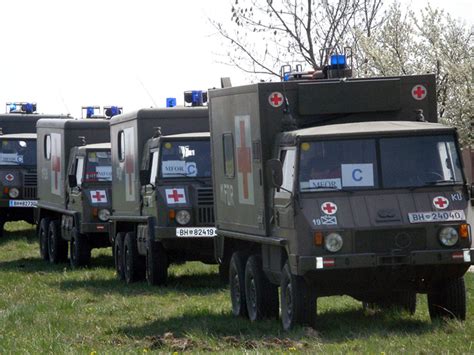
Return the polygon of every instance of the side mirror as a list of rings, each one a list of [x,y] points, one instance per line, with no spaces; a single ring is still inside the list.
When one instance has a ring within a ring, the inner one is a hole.
[[[68,182],[70,187],[73,188],[78,186],[77,181],[76,175],[68,175]]]
[[[148,170],[140,170],[139,179],[140,177],[140,185],[142,186],[149,185],[150,183],[150,171]]]
[[[267,161],[266,168],[266,172],[268,181],[271,183],[272,187],[276,188],[280,188],[283,182],[283,177],[282,164],[280,160],[276,159],[271,159]]]

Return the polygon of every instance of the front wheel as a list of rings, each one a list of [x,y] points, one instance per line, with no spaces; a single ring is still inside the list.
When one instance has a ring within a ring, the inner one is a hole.
[[[316,295],[313,288],[300,276],[292,274],[288,262],[286,262],[282,272],[280,287],[281,318],[283,328],[286,332],[291,329],[296,325],[307,325],[314,328],[316,323]]]
[[[166,251],[161,243],[151,241],[147,249],[146,262],[146,278],[149,285],[164,285],[167,283],[168,275],[168,259]]]
[[[441,318],[455,318],[459,320],[465,320],[466,316],[466,295],[464,277],[446,281],[433,288],[428,294],[428,306],[431,319],[433,320]]]
[[[124,265],[124,260],[123,256],[124,244],[125,233],[122,232],[118,232],[114,239],[114,259],[117,278],[120,280],[125,280]]]
[[[72,268],[75,269],[81,267],[87,266],[90,264],[91,254],[91,249],[86,236],[82,234],[80,234],[76,227],[73,227],[72,233],[72,237],[70,243],[70,263]]]
[[[139,255],[137,247],[136,236],[134,232],[129,232],[125,234],[124,249],[124,270],[125,280],[127,284],[129,284],[138,281],[143,278],[144,274],[144,266],[142,261],[142,257]]]

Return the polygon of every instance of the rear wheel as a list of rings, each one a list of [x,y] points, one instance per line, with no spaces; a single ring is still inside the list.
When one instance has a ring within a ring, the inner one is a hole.
[[[136,236],[134,232],[129,232],[125,234],[124,249],[124,269],[125,281],[129,284],[143,279],[144,273],[144,267],[143,258],[139,255],[137,247]]]
[[[263,274],[261,257],[258,255],[253,255],[248,258],[245,269],[245,290],[247,311],[250,320],[255,321],[267,318],[278,318],[278,291],[277,287],[269,282],[264,272]]]
[[[46,261],[49,260],[48,242],[49,224],[50,220],[47,218],[41,218],[38,230],[38,235],[40,254],[41,258]]]
[[[124,247],[124,243],[125,233],[121,232],[118,232],[114,240],[114,259],[117,278],[120,280],[125,280],[124,265],[123,251]]]
[[[68,245],[66,241],[62,239],[60,229],[60,225],[58,220],[53,220],[49,222],[48,237],[48,249],[49,259],[50,263],[55,264],[66,261],[67,259]]]
[[[433,320],[441,318],[455,318],[459,320],[465,320],[466,316],[466,295],[464,279],[463,277],[460,278],[446,281],[432,289],[428,294],[428,306],[431,319]]]
[[[316,323],[316,297],[314,288],[307,284],[305,280],[300,276],[292,274],[288,262],[287,262],[282,271],[281,281],[280,286],[281,290],[280,294],[281,312],[281,318],[283,329],[287,331],[291,329],[296,325],[307,325],[314,328]]]
[[[245,268],[246,256],[239,252],[234,252],[231,258],[229,269],[229,279],[230,293],[232,305],[232,313],[236,316],[248,317],[246,302],[245,289]]]
[[[80,233],[79,232],[76,227],[73,227],[72,233],[72,237],[70,243],[70,264],[73,269],[90,265],[91,253],[91,249],[86,236]]]
[[[168,259],[167,254],[161,243],[157,242],[151,241],[147,249],[146,262],[146,278],[149,285],[164,285],[167,283],[168,273]]]

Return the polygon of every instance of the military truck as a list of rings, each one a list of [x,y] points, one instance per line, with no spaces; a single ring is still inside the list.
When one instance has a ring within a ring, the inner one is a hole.
[[[470,248],[472,235],[465,214],[468,203],[474,196],[468,191],[461,161],[456,130],[437,123],[436,89],[434,76],[430,75],[361,79],[345,77],[350,71],[344,56],[338,55],[325,67],[319,80],[306,80],[302,78],[320,76],[285,73],[287,81],[263,83],[211,90],[209,97],[216,223],[216,258],[228,268],[233,315],[248,317],[251,321],[278,316],[280,302],[282,327],[286,330],[299,323],[315,326],[317,297],[347,294],[370,305],[389,306],[398,305],[414,313],[417,293],[427,293],[431,318],[451,316],[465,319],[466,301],[463,275],[474,260],[474,250]]]
[[[118,278],[130,283],[145,278],[150,285],[166,285],[169,264],[193,260],[214,263],[213,238],[215,234],[213,209],[209,133],[201,133],[209,130],[208,107],[196,107],[182,107],[151,109],[142,109],[134,112],[116,116],[111,120],[112,168],[113,177],[112,182],[113,199],[111,237],[114,248],[114,257]]]
[[[11,221],[24,220],[29,223],[34,223],[33,210],[37,202],[37,192],[36,185],[37,181],[36,164],[36,122],[42,118],[64,118],[68,116],[58,115],[36,114],[36,104],[22,102],[6,103],[6,114],[0,114],[0,187],[1,191],[0,200],[0,238],[3,234],[3,227],[5,222]]]
[[[72,268],[89,265],[92,248],[109,246],[109,219],[111,203],[111,163],[109,121],[104,119],[84,119],[50,120],[45,119],[37,122],[37,154],[39,175],[38,190],[39,199],[35,217],[38,227],[37,228],[41,258],[52,263],[67,261],[69,241],[70,261]]]

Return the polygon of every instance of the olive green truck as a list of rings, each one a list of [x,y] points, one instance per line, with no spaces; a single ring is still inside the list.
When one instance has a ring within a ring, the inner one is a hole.
[[[339,78],[333,73],[320,80],[304,80],[289,73],[285,82],[265,83],[211,90],[209,109],[213,160],[214,202],[217,233],[216,242],[216,257],[229,274],[230,293],[234,315],[247,317],[254,321],[264,318],[278,318],[280,309],[283,328],[288,330],[297,324],[316,325],[318,297],[347,294],[361,301],[367,306],[399,306],[411,312],[415,311],[417,294],[427,294],[430,318],[449,316],[464,320],[466,313],[466,296],[463,276],[474,260],[471,226],[466,223],[466,211],[474,197],[473,186],[466,183],[456,129],[437,123],[436,89],[434,75],[361,79]]]

